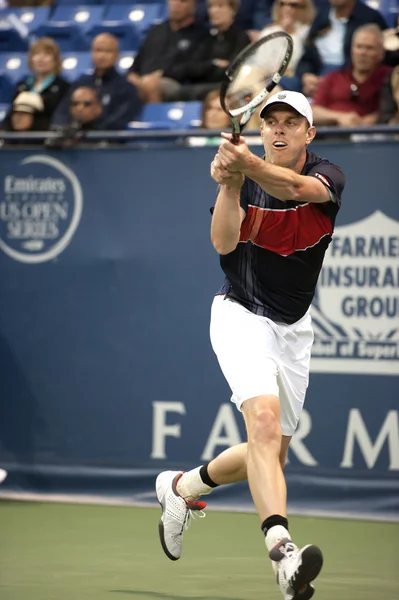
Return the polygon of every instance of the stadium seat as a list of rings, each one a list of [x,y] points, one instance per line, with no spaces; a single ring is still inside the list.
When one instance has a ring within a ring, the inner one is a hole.
[[[82,0],[57,0],[56,3],[58,5],[69,5],[73,6],[80,5],[82,4]],[[85,0],[84,4],[87,5],[95,5],[102,4],[101,0]]]
[[[7,75],[0,71],[0,103],[7,103],[11,102],[14,94],[15,86],[11,79]]]
[[[151,26],[161,21],[162,19],[162,4],[141,4],[131,5],[111,4],[106,12],[106,20],[131,22],[137,27],[140,32],[141,36],[146,33]]]
[[[134,0],[117,0],[115,4],[122,5],[132,5],[134,4]],[[160,2],[160,0],[140,0],[140,4],[156,4]],[[106,5],[110,5],[114,4],[114,3],[114,0],[102,0],[102,3]]]
[[[22,37],[18,31],[12,27],[10,27],[6,26],[0,28],[0,52],[19,52],[28,50],[28,37]]]
[[[129,124],[129,129],[158,129],[185,130],[199,127],[201,123],[202,102],[175,102],[170,103],[148,104],[144,106],[141,116],[139,121],[134,121]]]
[[[122,74],[126,73],[129,69],[133,63],[135,55],[135,52],[131,52],[127,51],[129,52],[122,52],[120,53],[116,67],[118,71]]]
[[[72,5],[62,4],[55,7],[51,20],[52,23],[61,22],[72,22],[81,27],[84,32],[92,26],[101,22],[104,16],[105,6],[95,5]]]
[[[78,51],[85,51],[89,50],[90,45],[84,33],[77,24],[69,22],[61,22],[53,23],[51,22],[46,24],[42,24],[36,31],[36,37],[51,37],[56,41],[60,48],[61,52],[65,52],[73,50]]]
[[[87,37],[91,40],[101,33],[107,32],[118,38],[120,47],[120,50],[132,51],[137,50],[140,40],[140,34],[138,28],[133,23],[127,24],[122,21],[107,21],[102,22],[101,24],[95,25],[88,30]]]
[[[90,52],[63,52],[62,69],[62,76],[69,81],[72,81],[84,74],[88,74],[92,71],[93,67]]]
[[[29,68],[27,64],[27,53],[10,53],[12,52],[5,53],[1,52],[0,55],[0,71],[9,78],[10,81],[14,84],[21,80],[29,74]]]
[[[389,27],[394,29],[397,25],[397,21],[399,12],[399,4],[398,0],[380,0],[378,9],[383,16],[386,20]]]
[[[19,20],[27,29],[31,35],[41,24],[47,22],[49,18],[51,10],[50,7],[41,7],[35,8],[25,7],[23,8],[9,8],[2,11],[2,18],[11,14],[16,15]]]
[[[4,103],[0,104],[0,123],[3,122],[4,119],[8,111],[10,106],[9,103]]]

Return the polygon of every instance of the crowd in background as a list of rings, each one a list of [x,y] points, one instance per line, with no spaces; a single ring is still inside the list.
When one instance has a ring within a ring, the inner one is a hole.
[[[312,0],[275,0],[271,5],[265,0],[216,0],[168,0],[168,19],[151,27],[144,37],[129,71],[124,75],[116,69],[119,52],[118,38],[109,33],[100,33],[91,43],[92,71],[69,83],[62,75],[62,56],[56,41],[48,37],[40,38],[32,42],[27,57],[30,75],[17,83],[10,109],[1,126],[6,131],[46,131],[51,129],[80,132],[91,130],[123,130],[130,123],[138,120],[144,104],[177,101],[203,101],[202,127],[221,130],[229,123],[219,104],[219,88],[225,71],[230,62],[248,43],[272,32],[282,30],[290,33],[294,42],[293,58],[279,88],[302,91],[313,104],[315,125],[360,126],[379,123],[399,124],[399,18],[397,28],[389,28],[383,16],[361,0],[329,0],[315,6]],[[32,6],[47,5],[52,2],[34,0],[21,2],[0,0],[0,6]],[[251,125],[256,128],[259,123],[255,118]]]

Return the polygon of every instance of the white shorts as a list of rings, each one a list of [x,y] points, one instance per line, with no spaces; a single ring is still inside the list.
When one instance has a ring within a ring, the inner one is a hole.
[[[302,319],[291,325],[277,324],[268,318],[254,314],[238,303],[218,294],[213,301],[211,315],[210,334],[212,346],[217,357],[222,371],[232,391],[231,401],[241,410],[242,403],[247,399],[262,395],[269,394],[277,396],[280,400],[281,425],[283,435],[290,436],[294,434],[304,402],[309,379],[309,368],[313,336],[310,313],[306,313]]]

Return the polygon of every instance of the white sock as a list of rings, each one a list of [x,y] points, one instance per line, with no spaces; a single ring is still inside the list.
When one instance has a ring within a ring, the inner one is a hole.
[[[292,539],[287,529],[281,525],[275,525],[268,530],[266,536],[265,540],[267,548],[269,551],[281,540],[285,538]]]
[[[184,472],[178,481],[176,488],[179,495],[189,502],[197,500],[200,496],[208,494],[214,489],[203,482],[200,476],[200,472],[201,466],[187,472]]]

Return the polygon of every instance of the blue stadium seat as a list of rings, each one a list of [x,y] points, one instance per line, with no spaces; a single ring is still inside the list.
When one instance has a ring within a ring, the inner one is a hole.
[[[154,130],[158,129],[185,130],[199,127],[201,123],[202,102],[175,102],[170,103],[149,104],[144,106],[141,116],[139,121],[135,121],[129,124],[129,129],[149,129]]]
[[[0,123],[3,121],[9,109],[10,105],[9,103],[3,103],[1,104],[0,105]]]
[[[102,0],[102,3],[106,5],[118,4],[119,5],[132,5],[134,4],[134,0],[123,0],[117,0],[117,2],[114,2],[114,0]],[[155,4],[160,2],[160,0],[140,0],[140,4]]]
[[[5,9],[2,13],[2,17],[12,14],[16,15],[21,23],[25,26],[30,34],[34,32],[42,23],[48,21],[51,11],[50,7],[41,7],[35,8],[25,7],[23,8],[13,8]]]
[[[62,71],[62,76],[69,81],[73,81],[82,75],[90,73],[93,68],[90,52],[63,52]]]
[[[15,86],[11,79],[7,76],[4,72],[0,71],[0,103],[7,103],[11,102],[14,94]]]
[[[0,71],[8,77],[13,84],[19,81],[25,77],[29,74],[29,68],[27,64],[27,56],[26,52],[22,53],[15,52],[15,53],[10,52],[6,53],[1,52],[0,55]]]
[[[126,73],[129,69],[133,63],[135,55],[135,52],[132,52],[128,51],[126,52],[122,52],[120,53],[116,67],[118,71],[122,74]]]
[[[60,48],[61,52],[72,51],[70,50],[81,51],[87,51],[90,47],[88,40],[79,26],[74,23],[68,22],[60,22],[56,23],[52,23],[42,24],[36,31],[36,37],[51,37],[56,41]]]
[[[106,13],[106,19],[110,20],[130,22],[134,24],[139,30],[142,36],[146,33],[151,26],[161,21],[163,4],[141,4],[131,5],[111,4]]]
[[[20,35],[18,31],[12,27],[5,26],[4,28],[0,28],[0,52],[19,52],[28,50],[28,38]]]
[[[62,4],[65,5],[69,5],[74,6],[82,4],[82,0],[57,0],[56,3],[58,5]],[[102,4],[101,0],[85,0],[84,4],[87,5],[95,5]]]
[[[397,26],[397,22],[399,11],[399,0],[379,0],[379,7],[378,9],[383,16],[386,20],[389,27],[394,28]]]
[[[81,27],[84,31],[88,29],[92,26],[101,22],[104,16],[105,6],[95,5],[72,5],[62,4],[55,7],[51,20],[52,23],[59,22],[72,22]]]
[[[101,24],[95,25],[88,30],[87,37],[91,40],[101,33],[107,32],[118,38],[121,51],[122,50],[129,50],[133,51],[138,48],[140,41],[140,33],[133,23],[127,24],[122,21],[103,21]]]

